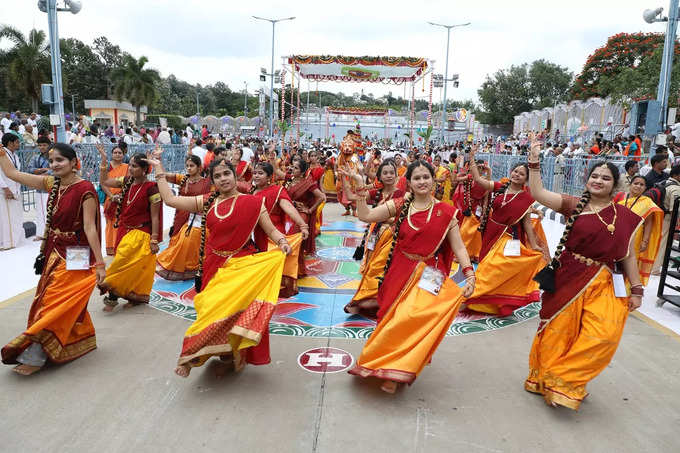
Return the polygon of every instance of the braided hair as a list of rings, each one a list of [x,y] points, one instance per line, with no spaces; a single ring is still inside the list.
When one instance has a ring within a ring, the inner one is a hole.
[[[356,248],[353,255],[353,259],[359,261],[363,259],[365,248],[366,239],[367,239],[371,224],[369,223],[364,231],[360,245]],[[382,183],[381,176],[382,171],[385,166],[392,166],[395,172],[395,176],[397,172],[396,162],[391,158],[383,161],[378,167],[376,175],[378,180]],[[376,197],[373,201],[373,208],[377,207],[382,199],[384,186],[379,189]]]
[[[120,200],[116,208],[116,211],[114,224],[114,228],[119,228],[119,222],[122,209],[125,199],[133,181],[133,177],[125,177],[123,180]]]
[[[392,242],[386,263],[382,275],[378,277],[379,285],[379,289],[382,284],[385,276],[391,265],[393,254],[398,238],[400,229],[403,222],[406,218],[411,205],[415,198],[414,194],[410,197],[407,197],[400,210],[394,229]],[[433,178],[434,176],[434,167],[426,161],[418,159],[410,164],[405,175],[406,179],[410,181],[414,170],[417,168],[422,166],[427,168]]]
[[[195,290],[197,293],[201,291],[202,287],[203,266],[205,255],[206,233],[207,232],[206,221],[208,212],[211,206],[220,194],[219,190],[215,190],[203,204],[203,208],[201,222],[201,238],[199,250],[199,266],[195,278]],[[208,171],[210,177],[213,181],[213,174],[216,167],[220,165],[224,165],[231,171],[236,179],[236,173],[232,164],[225,158],[216,158],[210,165]]]
[[[567,221],[565,227],[563,234],[557,247],[554,256],[548,265],[543,268],[534,278],[540,285],[540,289],[552,293],[555,291],[555,272],[560,266],[560,258],[564,250],[566,243],[571,232],[575,221],[582,212],[590,200],[591,196],[590,192],[586,189],[582,195]],[[619,178],[619,170],[612,162],[598,161],[591,167],[588,178],[588,180],[596,168],[606,166],[612,174],[614,183],[614,191],[616,188],[616,184]]]
[[[480,219],[480,224],[477,230],[483,233],[486,228],[490,214],[495,198],[506,191],[510,185],[510,181],[506,181],[499,189],[492,192],[488,198],[487,204],[485,205],[482,216]],[[529,176],[528,165],[524,162],[519,162],[512,167],[511,172],[520,167],[524,167],[527,175],[527,181]]]
[[[178,183],[178,195],[181,195],[182,190],[188,183],[190,176],[187,172]],[[191,161],[195,165],[197,166],[199,170],[198,172],[199,176],[201,172],[201,161],[199,157],[194,155],[190,155],[186,158],[185,162]],[[169,235],[172,236],[174,235],[174,223],[170,228]],[[191,229],[187,228],[184,236],[189,236]],[[194,222],[192,217],[192,221],[188,223],[191,225]],[[177,215],[177,211],[175,217],[175,219]]]
[[[47,208],[45,228],[45,233],[40,247],[40,251],[34,263],[34,268],[36,275],[41,275],[43,271],[46,258],[45,253],[47,245],[49,233],[51,226],[52,220],[56,205],[56,199],[58,195],[60,187],[61,178],[55,176],[54,182],[50,191],[47,203]]]
[[[502,185],[499,189],[492,192],[484,208],[482,215],[480,219],[480,224],[477,230],[483,233],[485,231],[488,221],[493,203],[496,197],[506,191],[510,184],[509,181]]]
[[[465,209],[463,212],[463,216],[470,217],[471,215],[471,205],[472,207],[471,198],[471,194],[472,182],[470,178],[466,178],[463,184],[463,193],[464,197]]]
[[[41,275],[43,271],[46,260],[45,254],[50,230],[57,203],[57,199],[60,190],[61,178],[55,176],[54,181],[49,194],[47,204],[46,222],[45,227],[45,233],[40,247],[40,251],[34,263],[34,270],[37,275]],[[55,143],[50,149],[58,152],[64,157],[72,161],[78,157],[75,151],[70,145],[62,143]]]

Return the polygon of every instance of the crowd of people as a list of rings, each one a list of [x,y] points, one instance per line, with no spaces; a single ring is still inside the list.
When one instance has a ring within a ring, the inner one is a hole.
[[[478,154],[496,143],[457,143],[429,150],[374,146],[365,150],[359,131],[349,131],[338,147],[290,145],[282,150],[262,140],[192,135],[186,143],[185,173],[168,173],[161,163],[166,130],[160,129],[153,152],[128,156],[125,135],[116,142],[111,154],[100,142],[100,194],[92,183],[81,178],[79,157],[71,144],[42,141],[34,168],[22,172],[15,156],[21,142],[14,133],[3,134],[0,160],[3,182],[30,187],[40,192],[45,218],[35,270],[41,276],[26,330],[2,348],[2,361],[26,376],[40,370],[47,362],[65,363],[96,348],[95,331],[86,306],[96,286],[100,292],[104,311],[114,313],[121,298],[127,307],[148,303],[155,275],[168,280],[195,280],[197,319],[185,333],[175,373],[183,377],[213,357],[236,372],[248,364],[262,365],[270,362],[268,326],[278,300],[298,294],[297,280],[307,274],[304,258],[314,254],[326,203],[336,201],[368,226],[354,256],[361,264],[361,283],[344,311],[376,319],[377,325],[350,374],[381,379],[383,391],[393,394],[401,383],[412,384],[432,358],[459,309],[505,316],[530,303],[541,301],[540,324],[530,354],[525,390],[542,395],[547,404],[577,409],[587,394],[585,385],[605,368],[616,351],[628,312],[637,309],[666,233],[668,204],[680,194],[680,166],[669,167],[667,148],[652,157],[646,177],[633,153],[623,175],[612,162],[596,161],[590,168],[583,195],[575,197],[544,189],[540,169],[550,147],[537,133],[527,136],[526,159],[496,182],[487,164]],[[537,203],[563,214],[568,223],[554,255],[550,256]],[[164,238],[163,203],[175,209],[167,249],[159,250]],[[7,196],[0,219],[17,216]],[[100,216],[105,215],[104,250],[113,260],[104,262]],[[449,277],[456,272],[463,277],[459,286]],[[7,237],[3,220],[3,248]]]

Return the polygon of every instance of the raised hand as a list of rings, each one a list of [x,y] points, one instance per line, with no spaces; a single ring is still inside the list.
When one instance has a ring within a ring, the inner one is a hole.
[[[540,159],[541,143],[533,132],[529,134],[530,147],[529,152],[529,160],[535,162],[539,161]]]
[[[102,161],[106,161],[109,159],[108,158],[105,147],[101,144],[100,143],[95,145],[102,159]]]

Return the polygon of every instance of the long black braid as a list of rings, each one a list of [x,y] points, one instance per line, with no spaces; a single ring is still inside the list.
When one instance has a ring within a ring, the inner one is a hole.
[[[399,215],[394,227],[392,242],[386,263],[382,275],[378,278],[379,284],[379,288],[382,284],[385,276],[391,264],[394,250],[397,242],[401,225],[406,218],[410,207],[414,200],[415,196],[412,196],[405,200],[399,213]]]
[[[41,275],[43,271],[46,260],[45,253],[50,232],[53,216],[56,206],[56,201],[60,187],[61,178],[55,177],[52,187],[50,191],[47,203],[47,208],[45,230],[43,239],[41,243],[39,255],[36,258],[34,264],[34,268],[36,275]]]
[[[121,195],[120,200],[117,206],[116,211],[114,224],[114,228],[119,228],[119,223],[120,217],[123,205],[125,203],[125,199],[133,182],[133,177],[125,177],[123,180]]]
[[[367,239],[371,224],[368,223],[364,231],[360,245],[356,247],[355,251],[353,255],[353,259],[359,261],[363,259],[364,255],[366,239]],[[374,201],[372,205],[373,208],[377,207],[382,199],[383,190],[382,188],[378,190],[378,194]]]
[[[463,193],[464,197],[465,209],[463,212],[463,216],[470,217],[471,215],[471,206],[472,208],[471,200],[471,196],[472,180],[467,177],[463,184]]]
[[[195,289],[197,293],[201,291],[202,287],[202,283],[203,267],[205,254],[206,232],[206,220],[209,209],[220,193],[216,189],[204,203],[201,221],[201,240],[199,250],[199,266],[195,278]]]
[[[566,223],[564,231],[556,250],[554,256],[548,265],[543,268],[534,278],[540,285],[540,289],[551,293],[555,291],[555,272],[560,266],[560,258],[564,250],[565,245],[572,230],[575,221],[582,212],[590,200],[591,194],[586,190],[582,195],[574,210],[572,212]]]
[[[509,181],[502,185],[499,189],[492,192],[488,198],[488,202],[484,208],[482,216],[480,219],[480,224],[477,230],[483,233],[485,231],[488,221],[493,203],[496,197],[500,194],[506,191],[510,184]]]

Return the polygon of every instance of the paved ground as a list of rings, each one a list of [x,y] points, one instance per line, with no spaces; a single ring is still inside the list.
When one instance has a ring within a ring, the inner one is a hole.
[[[447,337],[416,383],[392,396],[380,391],[376,382],[361,380],[343,373],[311,374],[297,364],[298,355],[311,347],[330,346],[343,349],[357,357],[364,341],[331,337],[272,336],[272,365],[246,368],[245,372],[216,379],[212,364],[196,371],[185,381],[172,373],[187,321],[147,306],[104,315],[98,297],[93,297],[90,308],[97,331],[98,350],[68,365],[50,368],[26,379],[11,372],[9,367],[0,370],[2,452],[93,451],[101,452],[214,451],[293,452],[391,451],[396,452],[534,452],[586,451],[591,452],[680,452],[680,439],[676,431],[680,418],[680,339],[631,315],[620,348],[610,366],[588,387],[591,394],[578,413],[546,407],[541,398],[524,392],[522,386],[527,368],[527,356],[536,326],[535,319],[497,330],[470,335]],[[7,341],[24,327],[31,295],[0,303],[0,341]],[[337,209],[330,205],[327,218],[334,219]]]

